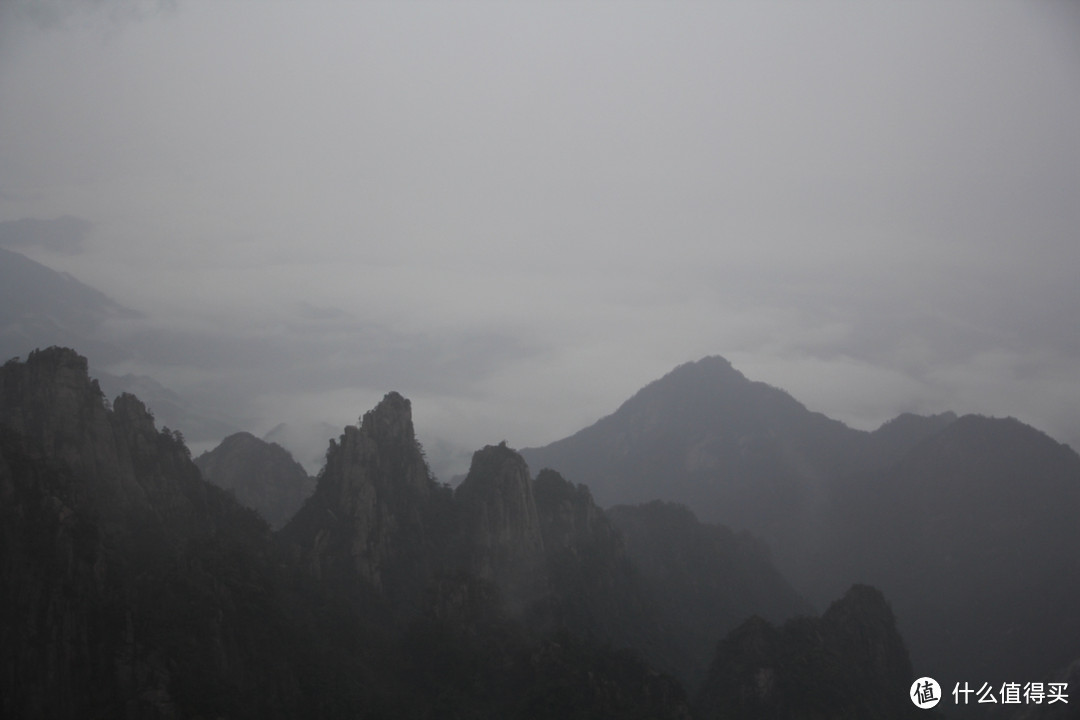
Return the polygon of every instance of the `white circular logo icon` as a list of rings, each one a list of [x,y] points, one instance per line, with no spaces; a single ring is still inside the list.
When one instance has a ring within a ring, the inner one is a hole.
[[[910,692],[910,696],[914,704],[921,709],[928,709],[932,708],[938,704],[941,698],[941,689],[939,685],[933,678],[927,677],[921,677],[912,684]]]

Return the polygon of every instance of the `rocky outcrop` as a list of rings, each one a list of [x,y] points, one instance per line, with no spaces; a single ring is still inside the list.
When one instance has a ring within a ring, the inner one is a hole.
[[[802,718],[861,719],[913,718],[922,716],[907,695],[914,677],[907,651],[896,629],[892,611],[880,591],[868,586],[854,586],[820,618],[803,617],[791,620],[778,628],[757,616],[746,621],[718,644],[709,676],[698,697],[695,710],[698,718],[746,718],[797,720]]]
[[[626,553],[622,536],[605,514],[595,503],[588,488],[583,485],[575,486],[551,469],[543,469],[532,484],[545,548],[550,591],[549,608],[556,625],[576,635],[594,637],[615,647],[651,648],[659,643],[659,622],[636,569]]]
[[[163,718],[194,716],[210,708],[263,706],[260,713],[280,716],[298,705],[297,676],[287,660],[266,650],[280,641],[277,633],[256,634],[256,628],[283,626],[273,598],[273,566],[266,557],[270,536],[265,524],[222,491],[204,482],[177,433],[158,431],[144,405],[132,396],[120,396],[110,408],[86,372],[86,360],[70,350],[54,348],[32,353],[25,363],[9,362],[0,369],[0,641],[2,716],[80,717],[95,716]]]
[[[207,504],[219,501],[214,489],[203,482],[179,433],[164,428],[158,431],[151,414],[137,397],[126,394],[117,397],[110,408],[96,380],[89,379],[86,359],[69,349],[55,347],[30,353],[25,363],[10,361],[0,369],[0,422],[23,436],[51,460],[70,470],[80,481],[76,494],[91,503],[107,527],[126,524],[133,518],[153,519],[168,533],[190,526],[212,531],[216,518],[206,511]]]
[[[510,605],[521,607],[538,598],[547,591],[544,544],[528,469],[522,457],[503,443],[497,446],[487,446],[474,454],[469,472],[454,494],[462,529],[468,572],[493,582],[501,589]]]
[[[565,552],[578,557],[588,553],[601,552],[613,555],[622,553],[621,538],[604,513],[596,504],[589,489],[584,485],[574,486],[554,470],[546,468],[538,473],[532,485],[544,544],[549,554]]]
[[[289,452],[277,444],[263,441],[245,431],[227,437],[213,450],[205,452],[194,461],[206,479],[222,488],[232,491],[241,503],[255,510],[275,529],[279,529],[291,519],[315,489],[315,482]]]
[[[431,477],[420,446],[415,437],[409,400],[392,391],[372,410],[366,413],[358,426],[347,426],[338,441],[331,441],[324,470],[320,474],[316,491],[291,521],[281,530],[280,537],[316,576],[335,576],[347,582],[358,580],[372,588],[402,611],[413,609],[434,574],[445,549],[439,535],[440,522],[438,509],[445,493]]]

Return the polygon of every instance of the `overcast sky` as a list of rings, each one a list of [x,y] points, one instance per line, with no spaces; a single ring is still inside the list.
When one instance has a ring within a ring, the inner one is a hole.
[[[1013,415],[1080,447],[1080,4],[1063,2],[490,2],[69,2],[0,1],[0,221],[71,217],[85,223],[78,248],[20,247],[19,251],[96,287],[146,316],[132,332],[143,348],[127,366],[193,396],[213,396],[260,433],[280,421],[350,423],[391,388],[411,397],[419,433],[471,448],[505,439],[513,446],[542,445],[590,424],[676,364],[720,353],[749,377],[783,387],[809,407],[867,430],[903,411]]]

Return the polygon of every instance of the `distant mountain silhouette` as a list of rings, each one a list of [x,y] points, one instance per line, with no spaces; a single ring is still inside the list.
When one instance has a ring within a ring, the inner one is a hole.
[[[228,436],[215,448],[200,455],[194,461],[208,481],[233,492],[241,503],[255,510],[275,529],[281,528],[297,511],[314,490],[315,482],[283,447],[261,440],[248,433],[241,432]]]
[[[321,470],[325,462],[325,455],[329,439],[338,435],[338,428],[328,422],[296,423],[287,423],[281,422],[260,437],[265,442],[277,444],[291,453],[295,460],[301,464],[309,474],[314,475]]]
[[[94,356],[97,362],[107,364],[127,357],[127,351],[103,336],[102,328],[110,320],[129,320],[140,315],[136,312],[120,305],[103,293],[80,282],[69,275],[57,272],[16,252],[0,247],[0,355],[3,359],[25,355],[34,349],[57,345],[78,346]]]
[[[100,367],[132,358],[132,349],[125,344],[117,330],[119,326],[142,317],[141,313],[121,305],[102,292],[83,283],[64,273],[57,272],[16,252],[0,248],[0,360],[27,356],[31,351],[55,346],[79,347]],[[195,407],[152,378],[133,374],[114,375],[95,367],[93,372],[110,398],[123,393],[135,394],[149,407],[159,423],[181,431],[192,441],[217,441],[224,436],[237,431],[237,421]],[[24,223],[0,223],[5,226],[10,244],[15,245],[20,232],[31,226]]]
[[[129,394],[107,403],[83,356],[53,347],[0,366],[0,669],[0,714],[6,717],[508,717],[512,718],[905,717],[914,710],[906,694],[914,674],[939,673],[944,688],[953,679],[1054,681],[1076,658],[1077,454],[1018,422],[974,417],[903,418],[876,433],[855,434],[818,417],[807,420],[834,449],[804,448],[801,405],[747,383],[751,401],[771,396],[739,430],[766,434],[790,458],[826,458],[849,470],[837,476],[790,475],[812,491],[808,527],[803,558],[819,557],[821,592],[846,578],[871,579],[885,590],[857,585],[820,617],[787,618],[810,611],[772,563],[767,545],[749,534],[699,520],[685,507],[662,501],[601,510],[588,487],[547,468],[532,476],[523,456],[502,444],[477,450],[468,475],[456,491],[434,480],[413,432],[411,402],[393,391],[330,444],[316,490],[278,534],[233,496],[203,479],[179,433],[158,428],[143,403]],[[232,439],[276,465],[294,461],[251,436]],[[888,467],[869,467],[865,453],[876,444]],[[258,480],[237,461],[238,488]],[[914,669],[897,628],[913,636]],[[792,421],[802,442],[779,437]],[[727,448],[723,431],[701,436]],[[884,598],[894,594],[897,622]]]
[[[745,378],[720,357],[682,365],[637,393],[613,414],[561,441],[521,452],[529,462],[553,467],[572,480],[590,485],[602,503],[636,501],[649,496],[687,504],[703,518],[754,532],[765,539],[785,576],[819,606],[855,582],[878,585],[892,601],[918,670],[958,677],[973,673],[1007,681],[1007,675],[1041,677],[1080,655],[1080,616],[1074,601],[1080,594],[1080,458],[1070,449],[1018,421],[974,417],[902,415],[872,432],[857,431],[809,410],[781,390]]]
[[[853,577],[884,589],[893,602],[921,673],[977,676],[986,681],[1004,682],[1017,677],[1042,678],[1080,655],[1080,521],[1080,457],[1069,448],[1017,420],[964,416],[920,443],[888,468],[839,478],[830,489],[831,503],[826,523],[835,533],[821,555],[831,559],[835,585]]]
[[[855,430],[808,409],[781,389],[747,379],[720,356],[681,365],[635,394],[614,413],[571,436],[541,448],[526,448],[520,452],[532,466],[555,468],[573,481],[589,485],[603,506],[661,499],[685,504],[704,520],[747,530],[767,540],[783,573],[819,602],[835,596],[835,588],[819,593],[813,583],[817,565],[807,555],[819,533],[827,482],[834,477],[896,458],[934,429],[951,421],[952,415],[929,419],[908,416],[873,433]]]

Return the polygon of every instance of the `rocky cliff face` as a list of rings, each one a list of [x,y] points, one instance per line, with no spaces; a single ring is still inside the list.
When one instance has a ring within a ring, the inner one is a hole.
[[[266,661],[264,650],[278,641],[276,634],[251,635],[257,625],[281,625],[271,609],[271,567],[265,561],[269,538],[267,526],[222,491],[204,483],[177,434],[157,430],[143,404],[132,396],[120,396],[109,409],[96,384],[86,376],[86,361],[71,350],[52,348],[31,354],[25,363],[9,362],[0,369],[0,588],[3,716],[85,717],[94,715],[163,718],[190,716],[210,707],[262,706],[261,712],[279,716],[284,712],[268,706],[297,707],[297,676],[280,657]]]
[[[179,434],[155,427],[153,417],[139,399],[129,394],[118,396],[110,408],[96,381],[89,379],[86,359],[69,349],[51,348],[31,353],[25,363],[9,362],[0,371],[0,422],[26,438],[48,458],[66,468],[81,480],[76,493],[91,502],[105,524],[126,523],[133,517],[150,517],[170,532],[188,524],[211,530],[217,518],[206,512],[206,504],[218,501],[217,493],[202,481]]]
[[[579,635],[595,637],[616,647],[652,648],[660,642],[659,618],[635,567],[625,551],[623,537],[606,515],[595,503],[588,488],[583,485],[574,486],[551,468],[538,472],[533,487],[547,561],[547,570],[551,595],[548,606],[557,625]]]
[[[317,490],[281,532],[281,540],[298,552],[308,568],[318,577],[334,575],[347,581],[358,579],[401,609],[416,607],[424,588],[431,580],[444,550],[439,536],[442,489],[432,480],[414,432],[409,401],[396,393],[389,393],[375,408],[364,415],[358,426],[347,426],[337,442],[331,441],[324,470],[319,475]]]
[[[528,469],[520,455],[504,445],[488,446],[474,453],[469,473],[454,494],[463,533],[468,572],[497,584],[511,606],[522,607],[541,596],[548,589],[543,538]]]
[[[870,586],[854,586],[820,618],[803,617],[789,621],[778,628],[757,616],[745,622],[718,644],[713,665],[696,703],[696,715],[702,718],[748,718],[797,720],[801,718],[874,719],[921,717],[920,713],[907,696],[914,675],[904,644],[896,630],[893,614],[881,593]]]
[[[544,544],[549,554],[566,552],[578,558],[593,551],[614,555],[623,553],[621,538],[604,513],[596,504],[589,489],[583,485],[574,486],[553,469],[545,468],[538,473],[533,483],[533,490]]]
[[[258,439],[249,433],[241,432],[226,437],[219,446],[199,456],[195,461],[204,478],[218,486],[233,492],[241,503],[255,510],[275,529],[281,529],[315,490],[315,480],[309,476],[300,464],[281,446]]]

